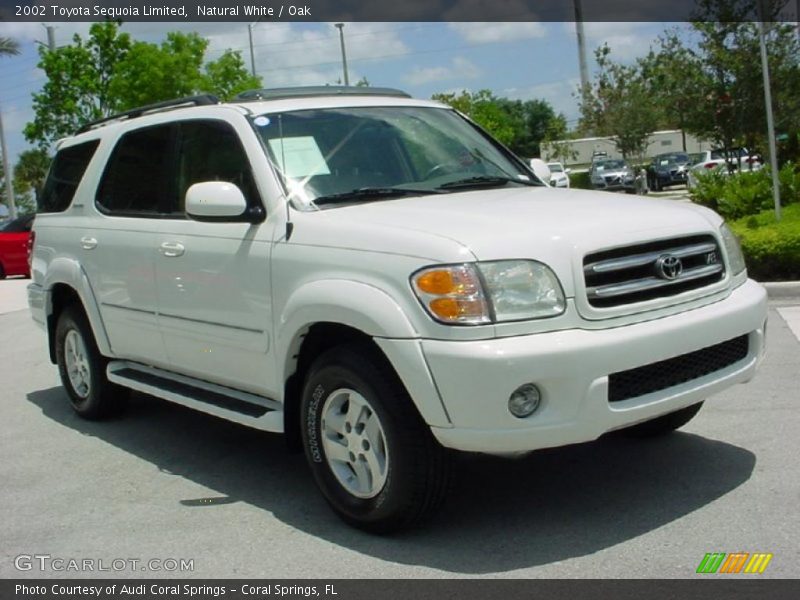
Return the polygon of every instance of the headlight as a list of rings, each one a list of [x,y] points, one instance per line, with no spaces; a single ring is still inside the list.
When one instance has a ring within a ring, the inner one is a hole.
[[[412,276],[412,285],[423,306],[434,319],[444,323],[473,325],[550,317],[562,314],[566,306],[564,294],[557,277],[546,265],[535,261],[523,260],[509,260],[427,268]]]
[[[739,274],[745,270],[746,266],[739,242],[735,235],[727,225],[723,223],[719,230],[724,243],[732,275],[734,276]]]

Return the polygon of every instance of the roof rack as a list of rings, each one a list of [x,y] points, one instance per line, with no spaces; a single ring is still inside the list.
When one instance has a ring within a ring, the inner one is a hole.
[[[305,97],[326,96],[384,96],[410,98],[409,94],[398,89],[378,87],[360,86],[306,86],[302,87],[292,87],[248,90],[235,96],[235,101],[256,101],[285,99]]]
[[[86,132],[111,122],[135,118],[143,115],[147,113],[158,112],[174,109],[187,106],[201,106],[219,104],[219,99],[213,95],[207,94],[176,99],[150,104],[96,120],[85,124],[76,131],[76,135],[82,133]]]

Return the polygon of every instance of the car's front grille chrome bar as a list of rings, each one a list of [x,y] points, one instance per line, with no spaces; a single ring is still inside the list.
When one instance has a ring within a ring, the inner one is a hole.
[[[591,307],[606,308],[672,296],[711,285],[722,280],[726,274],[718,243],[712,235],[697,235],[685,238],[662,240],[595,252],[585,257],[583,268],[587,299]]]
[[[646,291],[679,284],[717,274],[723,271],[722,265],[717,264],[697,268],[685,271],[678,277],[672,280],[668,280],[651,277],[637,280],[622,284],[616,284],[587,288],[587,294],[590,299],[601,298],[608,298]]]
[[[716,251],[716,246],[713,242],[694,245],[667,249],[614,259],[605,260],[585,265],[584,270],[585,274],[599,273],[603,273],[622,270],[634,267],[639,267],[653,263],[660,257],[665,254],[670,254],[679,258],[683,258],[691,256],[710,253]]]

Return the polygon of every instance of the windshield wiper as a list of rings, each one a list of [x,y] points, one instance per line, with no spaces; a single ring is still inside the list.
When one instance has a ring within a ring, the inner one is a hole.
[[[443,190],[454,189],[466,189],[471,188],[503,186],[509,183],[516,183],[529,186],[541,187],[541,184],[532,180],[519,179],[506,176],[475,176],[445,183],[440,185],[437,189]]]
[[[353,200],[364,199],[387,199],[396,197],[431,194],[438,194],[443,192],[435,189],[423,189],[396,187],[364,187],[345,192],[320,196],[314,199],[313,203],[318,206],[325,204],[331,204]]]

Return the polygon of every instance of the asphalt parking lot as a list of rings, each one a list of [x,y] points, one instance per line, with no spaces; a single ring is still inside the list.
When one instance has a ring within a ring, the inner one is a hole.
[[[97,572],[42,571],[34,560],[31,570],[18,571],[19,555],[101,560],[192,560],[194,569],[181,572],[141,571],[141,567],[103,573],[103,577],[432,578],[480,577],[567,578],[646,577],[695,577],[695,570],[706,552],[769,552],[774,556],[764,574],[745,577],[800,577],[800,479],[796,462],[800,452],[800,340],[800,298],[771,303],[767,357],[754,381],[714,397],[682,432],[658,440],[636,441],[617,437],[572,447],[543,451],[515,461],[468,455],[458,457],[458,482],[440,518],[426,529],[385,539],[350,530],[331,513],[317,492],[301,455],[287,454],[279,437],[261,433],[137,394],[124,417],[103,423],[84,422],[72,413],[45,348],[45,338],[24,307],[24,280],[0,281],[0,499],[4,517],[0,522],[0,577],[93,577]]]

